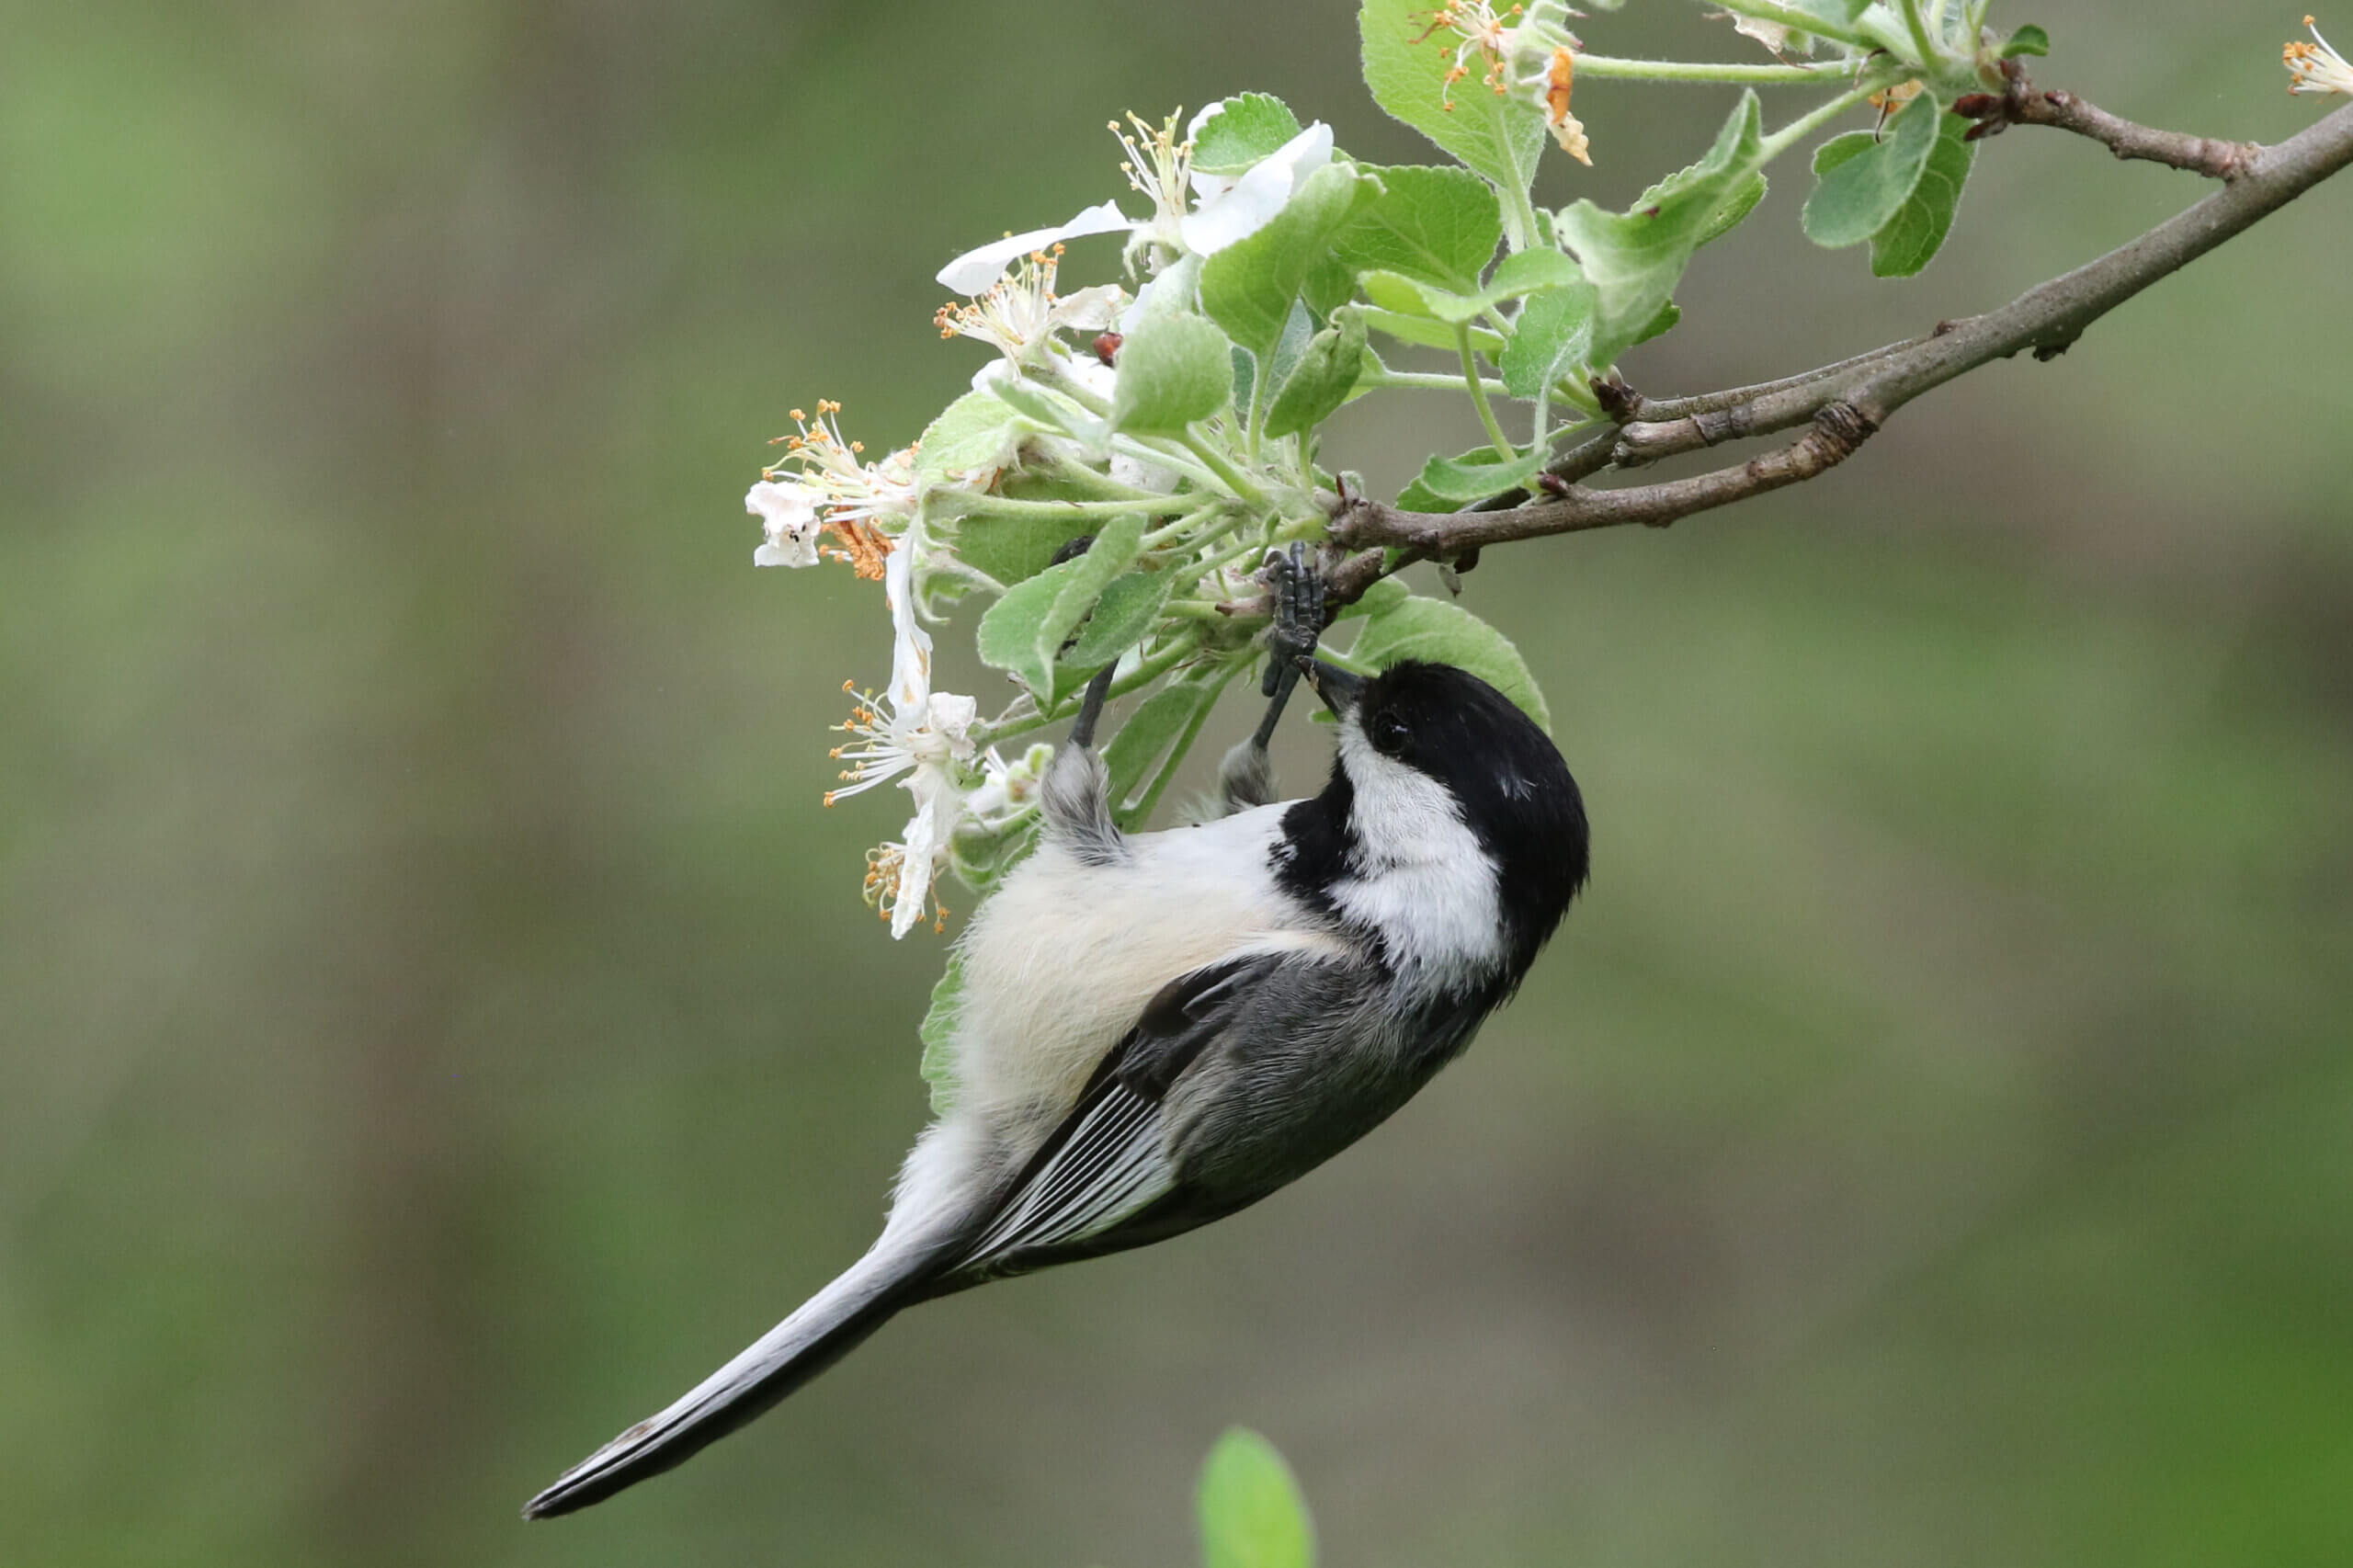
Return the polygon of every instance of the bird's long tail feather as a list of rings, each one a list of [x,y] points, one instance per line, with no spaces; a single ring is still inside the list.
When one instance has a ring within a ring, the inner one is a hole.
[[[580,1509],[682,1462],[701,1449],[759,1415],[824,1370],[870,1335],[902,1307],[912,1303],[936,1267],[933,1249],[895,1245],[888,1235],[876,1248],[749,1346],[665,1410],[631,1426],[567,1471],[525,1506],[527,1518],[551,1517]]]

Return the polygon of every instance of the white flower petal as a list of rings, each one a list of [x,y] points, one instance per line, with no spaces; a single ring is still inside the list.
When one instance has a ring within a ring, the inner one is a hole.
[[[947,739],[951,754],[961,758],[969,757],[973,750],[968,734],[977,717],[977,699],[972,697],[936,691],[928,699],[927,722],[934,731]]]
[[[891,934],[893,939],[902,939],[922,917],[933,873],[933,859],[936,847],[930,830],[928,813],[919,811],[906,826],[906,841],[900,860],[891,915]]]
[[[904,840],[892,906],[892,936],[900,939],[922,919],[938,861],[944,855],[951,834],[963,810],[963,800],[942,768],[922,767],[904,786],[915,796],[915,808],[904,829]]]
[[[745,496],[747,514],[761,517],[767,542],[755,550],[755,565],[801,567],[813,564],[818,561],[817,540],[824,526],[812,490],[793,481],[764,481],[752,484]]]
[[[1201,256],[1212,255],[1255,233],[1278,215],[1307,176],[1330,161],[1334,139],[1328,126],[1318,120],[1242,176],[1230,190],[1213,198],[1205,197],[1198,208],[1185,218],[1179,227],[1187,248]]]
[[[1086,288],[1059,299],[1054,308],[1053,318],[1056,325],[1075,330],[1100,332],[1111,327],[1128,300],[1125,291],[1116,285],[1098,285]]]
[[[1108,400],[1114,397],[1118,374],[1114,367],[1106,365],[1092,356],[1063,358],[1059,365],[1060,370],[1095,396]]]
[[[1020,257],[1044,249],[1060,241],[1120,230],[1131,230],[1137,225],[1120,212],[1116,201],[1108,201],[1082,210],[1063,225],[1015,234],[967,253],[948,264],[937,276],[938,283],[958,293],[976,297],[988,291]]]
[[[932,641],[916,621],[911,588],[914,539],[903,538],[894,544],[885,563],[885,592],[894,628],[893,665],[888,695],[895,713],[911,714],[925,705],[930,695],[929,678]]]

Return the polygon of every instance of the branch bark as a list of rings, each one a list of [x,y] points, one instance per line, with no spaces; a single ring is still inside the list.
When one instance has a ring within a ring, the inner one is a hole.
[[[1941,324],[1928,335],[1781,381],[1688,399],[1654,403],[1625,390],[1614,402],[1623,422],[1608,449],[1610,466],[1627,468],[1732,439],[1809,426],[1798,441],[1744,463],[1671,482],[1608,489],[1556,481],[1547,498],[1506,510],[1410,513],[1352,494],[1335,500],[1331,537],[1348,551],[1399,546],[1427,558],[1448,559],[1488,544],[1634,523],[1657,526],[1816,476],[1841,462],[1909,402],[1971,369],[2029,349],[2040,360],[2061,355],[2099,317],[2353,164],[2353,106],[2347,106],[2275,147],[2255,149],[2222,188],[2126,244],[1985,314]],[[1379,555],[1351,558],[1334,575],[1335,597],[1347,603],[1382,574]],[[1579,480],[1598,470],[1589,445],[1557,465]]]
[[[1972,141],[1997,134],[2014,124],[2043,125],[2070,131],[2107,145],[2119,159],[2149,161],[2228,181],[2244,175],[2261,150],[2256,143],[2226,142],[2151,128],[2121,118],[2063,90],[2036,91],[2014,60],[2005,60],[2002,66],[2006,85],[2004,92],[1964,95],[1953,104],[1954,111],[1977,121],[1966,138]]]

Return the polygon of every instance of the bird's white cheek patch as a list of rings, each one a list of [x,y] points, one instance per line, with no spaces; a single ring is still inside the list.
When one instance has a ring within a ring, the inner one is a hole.
[[[1341,754],[1354,789],[1355,873],[1333,888],[1334,901],[1344,914],[1383,933],[1394,960],[1440,969],[1480,970],[1498,960],[1503,953],[1495,869],[1448,790],[1427,775],[1377,753],[1353,724],[1343,726]]]

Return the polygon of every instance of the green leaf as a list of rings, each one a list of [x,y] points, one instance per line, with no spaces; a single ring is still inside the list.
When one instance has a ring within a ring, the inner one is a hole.
[[[1938,117],[1938,132],[1917,184],[1904,204],[1872,237],[1872,272],[1879,277],[1908,277],[1919,273],[1938,253],[1949,233],[1973,161],[1975,144],[1964,139],[1972,122],[1958,115],[1947,113]]]
[[[1380,578],[1355,602],[1340,608],[1335,619],[1357,619],[1381,612],[1402,599],[1410,597],[1410,591],[1402,580],[1393,576]]]
[[[1040,572],[1011,587],[983,617],[977,631],[977,650],[984,664],[1014,673],[1040,702],[1051,702],[1055,690],[1054,665],[1063,645],[1114,579],[1132,564],[1141,551],[1143,519],[1132,515],[1117,517],[1101,528],[1086,553]]]
[[[1280,1455],[1265,1437],[1238,1426],[1221,1437],[1204,1466],[1198,1497],[1204,1568],[1313,1568],[1314,1550],[1312,1526],[1293,1476]]]
[[[931,994],[930,1005],[918,1032],[924,1047],[919,1072],[930,1089],[930,1106],[935,1116],[945,1116],[952,1108],[960,1086],[956,1080],[952,1045],[962,982],[961,949],[951,949],[943,971]]]
[[[1446,509],[1527,485],[1544,466],[1548,454],[1540,449],[1506,463],[1491,448],[1457,460],[1431,457],[1407,493],[1433,498],[1448,506],[1429,509]]]
[[[1038,428],[992,392],[977,389],[956,399],[924,432],[915,465],[919,480],[928,483],[950,483],[977,473],[985,473],[1012,465],[1020,441]]]
[[[1458,83],[1449,110],[1445,78],[1448,62],[1429,33],[1431,9],[1427,0],[1364,0],[1359,15],[1364,76],[1372,96],[1387,113],[1415,130],[1510,197],[1509,206],[1522,201],[1535,173],[1546,137],[1541,110],[1519,97],[1497,96],[1472,80]]]
[[[1134,434],[1181,435],[1195,421],[1211,417],[1226,408],[1233,388],[1232,344],[1216,324],[1197,314],[1147,315],[1120,346],[1111,421],[1118,429]]]
[[[1329,255],[1331,237],[1381,194],[1378,181],[1359,175],[1350,165],[1333,163],[1316,170],[1302,183],[1280,213],[1258,232],[1214,254],[1202,266],[1199,288],[1202,307],[1238,344],[1263,357],[1276,345],[1302,288]]]
[[[1109,779],[1109,799],[1116,804],[1126,801],[1148,775],[1154,764],[1215,698],[1218,687],[1208,682],[1176,681],[1165,686],[1145,700],[1103,747],[1102,756]]]
[[[1223,99],[1218,113],[1207,119],[1195,141],[1192,167],[1203,173],[1237,176],[1277,151],[1299,134],[1302,128],[1293,114],[1278,97],[1252,92]]]
[[[953,525],[957,555],[965,562],[1008,586],[1044,570],[1055,552],[1068,540],[1095,528],[1094,520],[1085,516],[1043,516],[1008,517],[984,514],[966,517]],[[1082,500],[1095,497],[1052,479],[1016,471],[1004,476],[997,492],[1015,500]]]
[[[1455,603],[1411,596],[1371,616],[1348,652],[1352,661],[1377,668],[1408,658],[1454,665],[1487,681],[1550,733],[1549,710],[1519,652],[1504,634]]]
[[[1336,256],[1355,272],[1386,270],[1461,292],[1472,292],[1501,241],[1502,216],[1495,190],[1484,179],[1464,169],[1441,166],[1398,165],[1367,169],[1380,179],[1384,190],[1333,243]]]
[[[1279,392],[1293,374],[1308,350],[1320,324],[1303,302],[1294,301],[1282,333],[1269,357],[1267,385],[1272,392]]]
[[[1635,335],[1630,347],[1657,337],[1673,329],[1680,321],[1682,312],[1679,306],[1671,300],[1662,305],[1656,315]]]
[[[1529,295],[1517,318],[1514,334],[1498,365],[1506,388],[1515,398],[1532,399],[1546,386],[1588,358],[1598,290],[1580,278],[1577,282],[1547,288]]]
[[[2050,50],[2050,39],[2045,29],[2038,25],[2029,24],[2019,27],[2005,42],[2000,51],[2000,58],[2009,58],[2030,55],[2040,57],[2048,56]]]
[[[1368,333],[1363,312],[1353,307],[1342,307],[1334,316],[1333,324],[1315,335],[1274,398],[1264,427],[1267,436],[1279,437],[1313,429],[1348,400],[1364,369]]]
[[[1605,212],[1589,200],[1581,200],[1555,215],[1558,233],[1599,293],[1588,365],[1605,369],[1626,348],[1640,341],[1667,303],[1699,244],[1711,236],[1717,217],[1741,195],[1756,168],[1761,151],[1759,107],[1754,92],[1745,93],[1704,158],[1652,187],[1625,214]]]
[[[1118,658],[1149,631],[1176,585],[1175,573],[1142,571],[1127,573],[1108,583],[1068,652],[1060,655],[1063,665],[1086,676]]]
[[[1418,295],[1414,296],[1415,308],[1410,312],[1374,308],[1364,312],[1368,325],[1401,342],[1453,352],[1457,347],[1456,329],[1423,312]],[[1480,326],[1471,328],[1474,348],[1493,358],[1504,349],[1504,340],[1499,335]]]
[[[1782,10],[1796,12],[1839,28],[1849,28],[1869,6],[1872,0],[1779,0]],[[1743,9],[1736,5],[1730,8]],[[1777,17],[1770,19],[1785,19]]]
[[[1378,305],[1404,313],[1425,316],[1454,326],[1475,320],[1492,306],[1543,289],[1578,282],[1583,275],[1575,261],[1555,249],[1529,249],[1505,258],[1486,283],[1468,294],[1446,289],[1391,271],[1367,272],[1360,281],[1367,297]]]
[[[1704,225],[1697,244],[1703,246],[1721,237],[1741,223],[1768,193],[1768,181],[1761,170],[1753,172],[1732,190]]]
[[[1319,319],[1327,319],[1335,310],[1351,299],[1356,289],[1356,272],[1337,256],[1328,252],[1310,271],[1301,289],[1301,298]]]
[[[1802,209],[1802,223],[1808,237],[1824,247],[1837,248],[1867,241],[1895,216],[1918,183],[1938,137],[1942,108],[1929,94],[1916,96],[1893,119],[1879,140],[1860,131],[1836,138],[1816,151],[1817,185]],[[1869,145],[1858,145],[1858,135]]]

